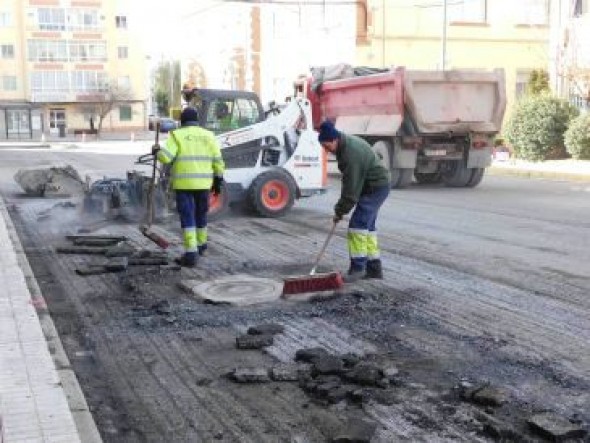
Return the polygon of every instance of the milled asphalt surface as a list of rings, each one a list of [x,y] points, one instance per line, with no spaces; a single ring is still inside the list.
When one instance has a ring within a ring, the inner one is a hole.
[[[50,247],[62,241],[61,216],[41,227],[34,216],[54,202],[18,198],[10,176],[21,165],[45,165],[58,160],[72,163],[82,173],[131,169],[133,157],[44,151],[3,151],[3,163],[0,167],[0,192],[21,208],[12,213],[21,224],[21,238],[62,337],[105,441],[156,441],[199,437],[205,440],[221,435],[221,441],[275,441],[303,434],[306,420],[311,420],[307,437],[313,442],[326,433],[313,417],[327,411],[308,404],[297,389],[253,387],[237,388],[215,379],[225,370],[236,364],[268,365],[275,361],[289,361],[297,348],[321,344],[333,352],[373,352],[408,375],[394,405],[372,404],[361,411],[381,424],[380,441],[450,439],[487,442],[473,423],[478,412],[452,402],[447,395],[459,378],[501,386],[510,393],[510,403],[496,415],[526,433],[521,417],[533,411],[550,410],[587,425],[590,419],[590,312],[588,263],[590,258],[590,184],[487,176],[476,189],[449,189],[437,186],[415,186],[392,193],[383,208],[379,223],[386,277],[383,282],[362,283],[357,289],[367,295],[352,295],[319,304],[302,304],[235,310],[204,306],[173,290],[178,277],[161,274],[156,280],[133,274],[124,282],[112,277],[81,279],[73,274],[73,268],[89,259],[53,255]],[[182,273],[183,278],[205,278],[239,272],[276,278],[288,272],[302,273],[329,229],[331,209],[338,195],[338,182],[335,178],[327,195],[299,202],[292,212],[278,221],[243,217],[240,213],[211,225],[212,254],[199,270]],[[249,324],[270,320],[285,324],[288,334],[266,355],[248,351],[235,355],[233,338]],[[345,229],[343,225],[330,247],[323,266],[327,269],[346,268]],[[170,301],[174,322],[162,323],[150,313],[150,302]],[[119,284],[139,286],[143,292],[126,296]],[[210,389],[193,384],[199,376],[214,380]],[[118,227],[112,231],[139,236],[133,227]],[[91,353],[94,364],[79,355],[75,351]],[[335,416],[344,412],[328,409]]]

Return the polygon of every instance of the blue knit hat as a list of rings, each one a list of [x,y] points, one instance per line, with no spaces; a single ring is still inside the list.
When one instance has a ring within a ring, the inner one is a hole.
[[[186,107],[182,112],[180,118],[181,124],[183,125],[187,123],[188,122],[193,122],[198,123],[199,119],[198,110],[192,107]]]
[[[329,120],[325,120],[320,126],[319,131],[318,141],[321,143],[326,141],[330,141],[341,138],[340,132],[336,129],[333,123]]]

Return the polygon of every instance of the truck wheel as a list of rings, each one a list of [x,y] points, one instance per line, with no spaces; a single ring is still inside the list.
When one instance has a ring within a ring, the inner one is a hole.
[[[442,180],[441,174],[440,172],[430,173],[424,173],[414,172],[414,178],[415,176],[417,182],[421,184],[436,184],[441,182]]]
[[[442,179],[445,185],[449,187],[466,187],[472,176],[472,170],[467,168],[464,161],[460,160],[447,163],[443,168],[442,173]]]
[[[485,168],[474,168],[470,179],[468,183],[467,182],[467,187],[475,187],[480,184],[484,176],[485,170]]]
[[[278,217],[283,215],[293,206],[296,192],[296,188],[292,178],[285,172],[278,170],[272,170],[260,174],[252,183],[249,190],[249,201],[254,210],[260,215],[264,217]]]
[[[209,209],[207,215],[208,220],[212,221],[217,219],[221,217],[227,210],[229,206],[229,201],[227,189],[223,186],[222,191],[219,195],[215,196],[212,192],[209,195]]]
[[[404,188],[410,185],[412,181],[412,178],[414,173],[414,169],[404,168],[391,168],[391,188],[394,189]]]

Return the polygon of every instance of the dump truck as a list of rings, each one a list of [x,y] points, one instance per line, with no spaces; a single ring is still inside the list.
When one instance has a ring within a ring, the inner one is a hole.
[[[392,172],[392,188],[406,188],[414,179],[419,183],[443,183],[450,187],[475,187],[482,181],[486,167],[490,166],[495,137],[500,131],[506,104],[504,71],[500,69],[488,72],[467,70],[431,71],[409,70],[399,67],[365,75],[356,75],[351,70],[342,78],[327,78],[323,81],[310,77],[295,82],[296,94],[307,96],[312,105],[313,124],[316,130],[324,119],[331,119],[338,129],[363,138],[371,145],[386,167]]]

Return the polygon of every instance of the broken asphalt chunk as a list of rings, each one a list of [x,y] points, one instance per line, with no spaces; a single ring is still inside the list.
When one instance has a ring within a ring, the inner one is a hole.
[[[345,374],[345,378],[348,380],[361,385],[370,386],[377,386],[379,382],[383,377],[383,371],[377,366],[370,363],[362,362],[354,366],[350,371]]]
[[[528,425],[536,432],[541,435],[554,441],[562,442],[569,439],[580,438],[584,438],[588,432],[580,426],[572,424],[568,419],[550,412],[545,413],[537,414],[527,420]]]
[[[131,257],[136,251],[136,249],[127,243],[122,242],[111,247],[106,251],[105,256],[110,258],[113,257]]]
[[[268,323],[266,324],[262,324],[250,327],[247,332],[248,334],[253,335],[273,335],[281,333],[284,331],[284,326],[274,323]]]
[[[276,366],[272,368],[270,373],[272,381],[282,381],[286,382],[297,381],[302,378],[308,375],[310,371],[309,367],[301,365],[291,364],[282,364]]]
[[[331,441],[333,443],[370,443],[377,429],[377,424],[371,421],[353,418],[347,422],[342,430],[339,430]]]
[[[118,258],[113,258],[103,266],[109,272],[121,272],[126,270],[128,266],[128,261],[127,257],[116,257]]]
[[[272,335],[243,335],[236,338],[236,345],[238,349],[260,349],[267,346],[272,346],[274,339]]]
[[[344,373],[344,364],[341,358],[333,355],[328,354],[326,355],[320,356],[314,359],[312,373],[316,375],[338,375]]]
[[[492,406],[497,407],[506,402],[506,394],[501,389],[486,385],[480,386],[474,386],[466,381],[460,384],[460,395],[463,400],[483,406]]]
[[[238,383],[262,383],[269,382],[270,378],[267,369],[258,367],[251,368],[245,367],[234,369],[230,374],[230,378],[234,381]]]
[[[56,252],[60,254],[70,254],[91,255],[103,255],[107,252],[108,248],[102,247],[77,246],[76,246],[61,246],[56,248]]]
[[[323,348],[317,347],[319,348],[308,348],[297,350],[295,356],[295,361],[302,362],[310,363],[314,363],[317,358],[325,356],[330,354]]]

